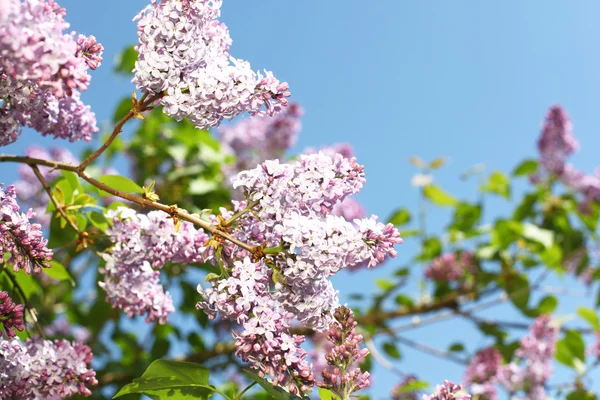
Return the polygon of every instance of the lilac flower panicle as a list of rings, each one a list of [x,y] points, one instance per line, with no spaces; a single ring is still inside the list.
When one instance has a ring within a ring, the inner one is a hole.
[[[550,315],[541,315],[534,322],[530,329],[530,333],[521,339],[520,346],[514,354],[522,361],[522,365],[515,361],[503,366],[498,373],[499,381],[508,392],[524,391],[528,399],[535,400],[544,400],[546,396],[544,388],[545,384],[552,374],[552,365],[558,333],[557,327],[553,325]]]
[[[231,41],[227,27],[216,19],[220,16],[221,0],[199,0],[195,1],[163,0],[153,2],[138,15],[138,44],[136,48],[139,54],[135,67],[133,80],[140,90],[162,95],[159,101],[165,113],[178,121],[187,118],[200,129],[207,129],[219,125],[223,119],[230,119],[245,112],[252,115],[265,113],[260,109],[266,109],[266,114],[274,115],[287,105],[288,85],[280,82],[267,70],[263,74],[253,71],[248,62],[231,57],[228,53]]]
[[[246,360],[263,376],[269,375],[274,384],[280,384],[292,393],[308,393],[314,384],[314,375],[306,358],[307,354],[300,346],[305,337],[290,335],[289,325],[294,319],[304,326],[319,332],[327,331],[335,321],[334,312],[339,306],[338,293],[328,279],[342,269],[356,264],[367,263],[374,266],[395,255],[394,245],[402,242],[394,226],[379,223],[375,217],[350,222],[340,216],[331,215],[332,209],[350,195],[358,192],[364,182],[364,168],[353,159],[347,159],[337,153],[332,157],[319,153],[301,156],[298,160],[285,164],[275,160],[268,160],[251,170],[242,171],[233,178],[233,186],[243,190],[243,201],[233,201],[233,210],[220,209],[219,219],[215,217],[213,223],[230,220],[236,214],[235,221],[226,226],[227,232],[237,239],[252,246],[271,250],[256,262],[256,255],[227,242],[220,244],[222,266],[230,274],[211,280],[209,288],[197,287],[202,299],[196,306],[212,319],[218,316],[241,325],[239,330],[235,332],[237,355]],[[369,378],[358,373],[352,379]],[[211,262],[217,263],[214,253]]]
[[[464,277],[465,273],[474,273],[476,269],[476,262],[473,253],[469,251],[462,251],[459,256],[455,253],[446,253],[436,257],[426,269],[425,274],[426,277],[433,280],[443,282],[449,282],[458,280],[463,277]]]
[[[5,334],[10,338],[16,336],[15,330],[20,331],[24,331],[23,316],[24,309],[23,305],[14,303],[6,291],[0,291],[0,321],[2,324]],[[0,339],[2,336],[2,327],[0,327]]]
[[[470,363],[465,372],[464,381],[471,389],[471,393],[478,396],[482,400],[496,400],[498,396],[496,388],[496,384],[498,379],[498,374],[502,365],[502,356],[497,349],[493,347],[489,347],[477,353]]]
[[[39,338],[28,339],[24,341],[15,338],[8,340],[0,339],[0,384],[0,398],[7,399],[58,399],[67,398],[75,395],[86,396],[91,396],[90,387],[98,384],[94,372],[90,367],[93,355],[89,347],[80,343],[74,343],[63,340],[50,341]]]
[[[538,148],[541,155],[541,165],[548,171],[559,176],[564,170],[566,158],[578,149],[578,143],[572,132],[572,124],[567,114],[563,108],[559,106],[552,106],[548,112],[538,144]]]
[[[443,385],[437,385],[436,392],[430,395],[423,395],[422,400],[470,400],[471,396],[464,391],[462,385],[452,383],[451,381],[445,380]]]
[[[359,344],[363,340],[363,336],[355,332],[356,322],[353,314],[351,310],[345,306],[341,306],[335,310],[334,316],[335,321],[331,323],[327,334],[327,338],[334,346],[332,350],[325,355],[325,357],[329,366],[322,371],[322,381],[318,381],[317,386],[328,389],[342,398],[347,398],[353,393],[370,385],[369,376],[369,372],[362,372],[360,368],[354,366],[370,353],[367,349],[360,349]]]
[[[169,293],[165,292],[159,281],[159,269],[168,262],[186,264],[204,261],[203,252],[208,236],[201,230],[197,230],[190,222],[182,222],[177,232],[172,219],[163,211],[151,211],[146,215],[121,207],[114,211],[109,211],[107,216],[112,219],[113,226],[106,231],[114,245],[110,253],[103,256],[106,263],[104,281],[98,284],[107,292],[107,299],[114,307],[122,310],[130,316],[147,314],[146,321],[163,323],[167,321],[168,314],[175,310]]]
[[[15,141],[20,134],[22,127],[30,127],[45,135],[68,139],[72,141],[83,139],[89,141],[94,133],[98,131],[95,116],[88,107],[81,102],[79,92],[87,89],[90,79],[88,68],[95,69],[101,62],[102,46],[95,42],[94,36],[86,37],[80,35],[76,40],[74,33],[64,33],[70,26],[64,19],[65,11],[52,0],[4,0],[3,11],[0,15],[0,145],[6,145]]]
[[[40,273],[42,268],[49,268],[53,254],[51,250],[47,248],[47,241],[43,237],[40,225],[29,222],[36,214],[31,210],[26,213],[20,213],[20,207],[16,201],[16,194],[15,187],[11,185],[4,189],[2,184],[0,184],[0,259],[12,266],[13,271],[16,272],[23,269],[29,275],[32,271],[35,273]]]
[[[600,331],[595,332],[595,343],[589,346],[587,350],[588,354],[589,354],[595,357],[600,358]]]
[[[219,130],[220,139],[225,151],[235,156],[235,164],[226,170],[227,176],[233,176],[241,171],[255,167],[266,160],[282,158],[285,152],[295,144],[298,133],[301,128],[300,118],[303,113],[302,108],[297,104],[293,103],[274,117],[270,118],[257,116],[243,120],[231,126],[222,126]]]

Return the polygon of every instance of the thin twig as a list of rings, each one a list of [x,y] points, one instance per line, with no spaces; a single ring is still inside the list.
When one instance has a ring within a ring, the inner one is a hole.
[[[11,272],[5,267],[3,269],[6,274],[11,281],[14,287],[18,292],[21,299],[29,313],[34,324],[40,336],[45,339],[45,336],[43,331],[37,320],[37,318],[23,290]]]
[[[55,206],[56,209],[67,222],[75,231],[78,235],[82,234],[78,227],[68,216],[53,194],[51,189],[48,183],[43,176],[40,171],[37,165],[30,165],[34,173],[44,188],[50,199]]]
[[[468,365],[468,361],[454,355],[449,352],[437,349],[404,337],[396,336],[395,338],[398,342],[403,343],[414,348],[418,350],[432,355],[437,357],[449,360],[462,365]]]

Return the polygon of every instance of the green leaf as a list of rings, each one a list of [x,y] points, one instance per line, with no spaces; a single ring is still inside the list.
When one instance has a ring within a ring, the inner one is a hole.
[[[579,389],[570,393],[566,396],[566,400],[597,400],[597,396],[596,394],[592,392],[588,392],[583,389]]]
[[[126,177],[118,175],[103,175],[98,180],[103,183],[112,188],[126,193],[143,193],[143,188],[136,183],[130,179]]]
[[[341,400],[341,398],[332,392],[328,390],[323,388],[319,388],[319,396],[320,400]]]
[[[23,291],[24,295],[29,299],[34,293],[39,293],[41,288],[36,280],[30,274],[26,274],[23,270],[13,274],[16,280]]]
[[[596,312],[593,310],[589,308],[583,307],[579,307],[577,311],[579,315],[591,325],[596,331],[600,330],[600,321]]]
[[[426,381],[419,380],[415,380],[402,386],[398,391],[400,393],[406,393],[420,391],[428,388],[430,384]]]
[[[423,194],[433,203],[440,206],[453,206],[457,204],[458,200],[442,190],[442,189],[435,185],[430,184],[423,188]]]
[[[438,169],[442,167],[446,162],[446,158],[444,157],[438,157],[430,162],[428,168],[432,170]]]
[[[213,180],[202,178],[196,178],[190,182],[189,187],[189,193],[195,195],[202,195],[213,191],[218,188],[218,183]]]
[[[464,202],[460,202],[456,207],[454,211],[453,221],[451,227],[459,230],[463,232],[467,232],[473,229],[480,219],[481,215],[482,209],[480,205],[474,205]]]
[[[453,352],[463,352],[465,349],[464,345],[461,343],[457,342],[452,344],[451,344],[448,349],[448,351]]]
[[[63,170],[61,171],[62,175],[69,184],[71,187],[73,191],[77,191],[79,193],[83,193],[84,191],[79,180],[79,178],[75,172]]]
[[[118,122],[125,117],[132,107],[132,104],[131,97],[124,97],[119,103],[115,109],[112,120],[113,124]]]
[[[114,71],[118,73],[125,74],[131,74],[135,66],[135,62],[136,62],[138,58],[138,54],[135,50],[133,46],[129,46],[119,53],[116,58],[115,61]]]
[[[556,360],[570,367],[575,368],[578,363],[574,360],[577,359],[581,362],[585,362],[585,343],[580,332],[573,330],[567,330],[563,338],[557,342],[555,356]]]
[[[401,226],[406,224],[411,221],[411,216],[407,209],[402,208],[395,211],[393,215],[388,219],[388,223],[390,223],[396,226]]]
[[[520,176],[529,175],[537,171],[538,167],[538,162],[535,160],[525,160],[515,168],[515,169],[512,173],[512,175],[516,177]]]
[[[87,213],[88,218],[92,224],[92,225],[103,232],[108,228],[109,224],[106,218],[102,213],[95,211]]]
[[[61,281],[69,281],[74,288],[76,285],[75,281],[73,280],[65,266],[58,262],[54,260],[50,262],[52,268],[47,268],[43,269],[44,273],[51,278]]]
[[[401,356],[400,352],[395,344],[391,342],[385,342],[382,347],[385,353],[389,356],[395,359],[399,359],[402,357]]]
[[[530,290],[529,283],[526,275],[522,274],[513,273],[506,278],[506,282],[504,283],[506,291],[511,301],[517,308],[523,312],[527,312],[527,307],[529,302]]]
[[[394,288],[395,285],[393,283],[386,279],[376,279],[376,285],[381,289],[385,291],[388,291]]]
[[[309,400],[309,397],[300,397],[296,395],[290,393],[286,391],[280,387],[272,385],[271,383],[266,380],[261,378],[253,372],[244,369],[244,373],[251,379],[257,382],[270,395],[272,400]]]
[[[140,378],[134,379],[132,383],[126,385],[113,397],[116,398],[128,394],[145,394],[154,399],[170,398],[177,399],[208,399],[213,395],[215,388],[208,384],[209,370],[200,364],[159,359],[154,361],[150,365]]]
[[[537,242],[543,245],[544,247],[549,248],[553,245],[554,241],[554,233],[549,230],[540,228],[535,225],[528,223],[524,223],[522,235],[526,238],[533,241]]]
[[[505,198],[510,198],[510,180],[506,175],[498,171],[494,171],[490,176],[488,180],[481,188],[482,191],[485,192],[497,194]]]
[[[549,295],[544,297],[540,300],[540,301],[537,307],[537,311],[538,315],[545,314],[549,314],[555,311],[556,308],[558,304],[558,299],[554,296]]]

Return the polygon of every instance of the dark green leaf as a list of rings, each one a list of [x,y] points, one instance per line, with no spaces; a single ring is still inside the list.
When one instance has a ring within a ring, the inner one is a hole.
[[[130,179],[126,177],[118,175],[106,175],[99,177],[99,181],[116,190],[127,193],[143,193],[143,188],[136,183]],[[110,195],[108,192],[106,195]]]
[[[138,54],[135,50],[133,46],[129,46],[119,53],[116,58],[115,62],[114,71],[118,73],[125,74],[131,74],[135,66],[135,62],[136,62],[138,58]]]
[[[384,352],[389,356],[395,359],[400,359],[401,355],[399,350],[395,344],[391,342],[385,342],[382,347],[383,347]]]
[[[132,383],[126,385],[113,397],[116,398],[128,394],[145,394],[151,397],[158,398],[191,399],[207,399],[211,397],[214,392],[214,387],[208,384],[209,370],[201,365],[188,362],[180,362],[160,359],[153,362],[143,374],[140,378],[134,379]]]
[[[388,219],[388,223],[390,223],[396,226],[401,226],[406,224],[411,221],[411,216],[407,209],[402,208],[395,211],[393,215]]]

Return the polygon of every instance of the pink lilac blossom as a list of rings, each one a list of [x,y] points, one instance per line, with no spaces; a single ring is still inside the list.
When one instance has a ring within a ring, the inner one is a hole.
[[[474,272],[475,266],[475,260],[472,252],[466,251],[462,251],[459,256],[455,253],[446,253],[438,257],[436,257],[425,271],[425,276],[430,279],[441,282],[448,282],[455,281],[464,276],[465,272]]]
[[[481,400],[496,400],[498,397],[496,386],[498,374],[502,364],[502,356],[497,349],[490,347],[477,353],[470,363],[465,372],[464,383],[470,386],[471,393]]]
[[[146,215],[121,207],[114,211],[109,211],[107,216],[112,219],[113,225],[106,233],[114,244],[109,255],[105,254],[103,258],[106,263],[104,270],[104,281],[98,284],[107,292],[107,299],[114,307],[122,310],[130,316],[147,314],[146,321],[163,323],[167,321],[168,314],[174,311],[172,300],[168,292],[165,292],[159,281],[159,271],[167,262],[185,264],[204,261],[202,253],[208,237],[202,230],[197,230],[190,222],[181,222],[179,230],[175,228],[173,220],[163,211],[152,211]]]
[[[567,162],[567,158],[578,149],[578,143],[572,132],[572,124],[565,110],[559,106],[552,106],[547,115],[538,144],[538,148],[540,152],[540,164],[544,172],[584,196],[579,205],[580,210],[585,213],[589,212],[590,203],[600,199],[600,170],[593,174],[586,174]],[[541,177],[540,172],[533,177],[533,181],[539,181]]]
[[[76,40],[74,34],[63,33],[70,26],[64,19],[65,12],[53,0],[6,0],[3,4],[3,10],[0,19],[0,145],[6,145],[15,141],[20,134],[22,126],[30,127],[45,135],[52,135],[56,138],[65,138],[71,141],[82,139],[90,141],[93,133],[98,131],[95,117],[90,108],[81,102],[79,92],[87,89],[90,79],[87,69],[90,65],[97,67],[101,59],[102,46],[96,43],[93,37],[88,38],[81,36]]]
[[[302,108],[297,104],[293,103],[273,118],[269,118],[257,116],[243,120],[234,125],[222,126],[219,130],[220,139],[223,146],[223,150],[235,156],[235,164],[227,169],[226,174],[231,177],[243,170],[254,168],[263,161],[271,159],[279,159],[283,158],[285,151],[292,147],[296,142],[297,135],[301,128],[300,118],[303,113]]]
[[[422,400],[470,400],[471,396],[464,391],[462,385],[452,383],[451,381],[445,380],[443,385],[437,385],[436,392],[430,395],[423,395]]]
[[[533,400],[544,400],[546,397],[544,386],[546,382],[550,377],[552,373],[552,365],[558,333],[557,327],[553,325],[550,315],[542,315],[535,320],[531,328],[529,334],[521,339],[519,349],[515,352],[515,356],[523,362],[514,361],[504,366],[500,369],[498,377],[500,383],[504,386],[507,391],[512,392],[523,391],[526,399]]]
[[[95,373],[90,367],[93,356],[89,347],[80,343],[72,343],[65,340],[59,340],[51,341],[40,338],[34,338],[23,341],[15,338],[10,340],[0,340],[0,398],[7,399],[61,399],[77,395],[90,396],[91,392],[89,387],[97,384]]]
[[[325,356],[328,364],[327,368],[323,370],[321,375],[323,380],[316,382],[318,386],[329,390],[336,394],[343,399],[349,399],[351,394],[370,385],[369,379],[370,375],[368,371],[362,372],[359,367],[352,367],[357,364],[369,354],[369,350],[360,348],[360,343],[363,339],[363,336],[355,331],[357,323],[351,310],[345,306],[341,306],[336,309],[334,313],[335,321],[331,323],[327,332],[327,340],[331,342],[334,346]]]
[[[239,344],[244,346],[248,344],[242,338],[263,333],[255,318],[266,305],[280,316],[268,318],[283,321],[281,327],[286,336],[290,320],[295,319],[305,326],[317,331],[325,331],[334,320],[333,312],[339,305],[338,294],[328,278],[343,268],[360,263],[380,264],[387,256],[396,256],[394,245],[402,242],[394,226],[378,223],[376,216],[351,223],[338,216],[330,215],[334,206],[350,195],[359,191],[364,181],[363,167],[357,164],[355,159],[346,159],[338,154],[331,157],[320,154],[302,155],[297,161],[282,165],[278,160],[266,161],[254,169],[240,172],[233,180],[234,187],[242,187],[245,201],[233,201],[233,211],[221,210],[220,221],[228,221],[236,212],[237,220],[226,226],[227,232],[247,244],[273,250],[254,262],[256,255],[226,242],[221,244],[223,266],[231,275],[212,279],[208,288],[198,287],[202,300],[196,305],[214,319],[219,313],[223,318],[234,321],[243,326],[243,330],[235,334]],[[252,367],[272,376],[278,382],[282,382],[281,372],[289,390],[301,390],[299,384],[292,384],[285,376],[300,376],[308,379],[304,361],[294,367],[300,372],[283,372],[275,365],[255,360],[270,360],[267,355],[247,355]],[[242,356],[252,349],[243,346]],[[299,345],[304,338],[293,339]],[[306,387],[310,387],[309,380],[304,382]],[[295,354],[301,352],[293,347]],[[265,351],[258,348],[252,351]]]
[[[365,217],[366,212],[362,205],[356,200],[350,197],[349,197],[334,205],[331,212],[332,215],[342,217],[348,221],[352,221],[356,219],[360,219]]]
[[[15,336],[16,334],[15,330],[20,331],[24,331],[23,316],[24,309],[23,305],[14,303],[6,291],[0,291],[0,321],[4,329],[5,334],[10,338]],[[2,336],[2,330],[0,326],[0,339]]]
[[[138,15],[138,60],[135,65],[133,81],[139,89],[154,94],[162,94],[159,101],[165,114],[179,121],[186,118],[200,129],[207,129],[219,125],[223,119],[231,119],[245,111],[251,115],[262,114],[261,108],[266,108],[267,114],[273,116],[285,106],[290,95],[287,83],[280,83],[271,72],[255,73],[248,62],[231,57],[228,52],[231,42],[227,27],[216,19],[220,16],[221,0],[201,0],[193,1],[163,0],[153,2]]]
[[[12,271],[17,272],[22,269],[28,274],[41,272],[41,268],[49,268],[53,254],[52,250],[47,248],[47,241],[43,237],[40,225],[29,221],[36,215],[31,209],[26,213],[20,213],[20,207],[16,201],[16,194],[15,187],[11,185],[4,189],[2,184],[0,184],[0,260],[12,266]]]
[[[274,299],[270,287],[270,271],[263,261],[254,263],[247,257],[240,261],[236,261],[231,270],[231,277],[217,281],[211,281],[212,287],[204,289],[199,285],[197,289],[205,300],[198,303],[197,308],[205,311],[211,320],[219,313],[228,320],[234,320],[244,328],[241,332],[233,332],[236,343],[236,354],[244,361],[250,361],[253,368],[258,370],[260,376],[271,375],[274,385],[286,386],[290,392],[303,394],[309,392],[314,384],[314,377],[310,365],[306,360],[307,352],[299,346],[306,339],[302,336],[292,335],[289,330],[291,320],[294,315],[283,308],[281,304]]]
[[[18,200],[25,206],[31,208],[36,214],[35,220],[43,226],[48,226],[52,217],[50,214],[46,213],[49,199],[42,185],[29,165],[21,164],[18,169],[20,180],[15,182],[15,186]],[[74,155],[68,150],[63,148],[53,147],[48,150],[36,145],[26,148],[25,155],[29,157],[55,161],[75,165],[79,163]],[[61,176],[61,171],[47,167],[39,166],[39,170],[46,181],[51,184]]]

